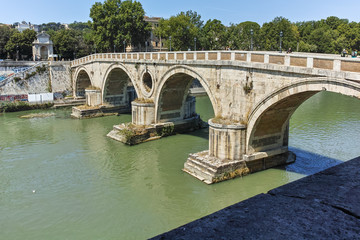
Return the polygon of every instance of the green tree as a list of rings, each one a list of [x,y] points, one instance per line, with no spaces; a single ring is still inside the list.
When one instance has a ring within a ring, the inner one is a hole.
[[[94,41],[99,51],[112,51],[114,44],[118,47],[123,45],[123,41],[126,40],[126,45],[130,44],[133,46],[138,46],[142,44],[148,39],[150,33],[151,27],[149,24],[144,21],[144,17],[145,13],[140,2],[128,0],[127,1],[115,0],[106,0],[103,4],[98,2],[93,5],[90,11],[90,16],[93,20],[91,27],[93,30]]]
[[[197,26],[201,25],[200,16],[195,12],[188,11],[187,13],[182,12],[175,16],[173,16],[166,20],[165,19],[161,19],[158,26],[155,30],[155,34],[159,37],[167,39],[166,44],[169,49],[170,47],[170,36],[171,38],[171,42],[172,50],[176,50],[174,51],[193,49],[194,43],[194,39],[195,37],[199,38],[200,29]]]
[[[80,22],[74,21],[73,23],[69,24],[69,28],[76,30],[82,30],[80,31],[87,29],[91,29],[91,23],[90,21],[86,22]]]
[[[85,42],[82,32],[83,31],[71,29],[63,29],[61,30],[53,33],[52,37],[51,37],[54,44],[54,49],[55,53],[59,54],[63,58],[68,59],[72,59],[75,57],[77,58],[85,56],[90,54],[91,52],[91,45],[87,45],[86,40]]]
[[[307,43],[318,46],[317,47],[315,52],[322,53],[338,53],[340,52],[337,48],[335,44],[335,38],[336,40],[339,36],[339,32],[337,30],[333,30],[327,26],[323,26],[325,27],[318,28],[311,32],[311,33],[308,39]]]
[[[204,26],[201,30],[201,39],[200,37],[201,46],[206,50],[216,50],[225,49],[227,41],[226,28],[221,22],[220,20],[215,19],[213,20],[208,20]]]
[[[264,23],[260,31],[261,49],[266,50],[279,50],[280,44],[280,32],[284,33],[283,34],[282,41],[282,49],[286,49],[290,48],[295,49],[300,38],[298,29],[296,25],[291,23],[288,19],[281,17],[276,17],[274,20],[268,23]]]
[[[16,30],[12,30],[10,38],[6,45],[5,44],[5,49],[8,54],[12,56],[14,60],[17,56],[17,51],[19,54],[19,58],[21,58],[21,56],[26,56],[26,58],[30,59],[32,55],[32,44],[36,38],[36,32],[32,30],[28,29],[27,29],[20,33],[20,32]]]
[[[254,22],[248,21],[235,25],[236,24],[232,24],[228,29],[228,45],[231,49],[250,50],[251,48],[251,38],[253,39],[253,49],[255,50],[259,49],[259,37],[260,25]],[[251,37],[251,31],[251,29],[253,34]]]
[[[51,30],[56,31],[58,31],[65,28],[66,27],[59,22],[58,23],[52,22],[48,22],[50,23],[43,23],[40,27],[41,31],[45,31],[47,32]]]
[[[0,59],[3,59],[7,58],[7,53],[5,47],[10,38],[11,34],[11,29],[7,26],[0,26]]]

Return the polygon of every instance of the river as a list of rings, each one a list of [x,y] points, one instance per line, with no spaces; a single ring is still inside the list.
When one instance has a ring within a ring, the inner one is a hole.
[[[127,146],[106,137],[113,125],[131,121],[131,114],[83,120],[70,119],[70,110],[48,110],[43,112],[55,113],[53,117],[30,119],[22,119],[18,117],[31,112],[23,112],[0,114],[0,239],[146,239],[221,209],[227,206],[350,159],[360,155],[360,100],[328,92],[323,92],[316,95],[300,106],[292,118],[290,124],[290,147],[297,155],[297,161],[289,166],[270,169],[244,177],[212,185],[207,185],[181,171],[188,154],[208,149],[208,129],[186,134],[181,134],[134,146]],[[197,97],[197,111],[205,120],[213,116],[211,105],[207,97]]]

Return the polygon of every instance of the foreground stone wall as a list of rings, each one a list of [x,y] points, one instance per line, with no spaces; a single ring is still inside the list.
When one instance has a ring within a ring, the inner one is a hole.
[[[153,238],[152,239],[249,239],[359,239],[360,229],[360,157],[310,176],[272,190],[265,194],[261,194],[221,210],[205,217]]]

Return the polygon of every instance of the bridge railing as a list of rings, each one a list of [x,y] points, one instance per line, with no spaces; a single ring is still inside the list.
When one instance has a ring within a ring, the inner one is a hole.
[[[185,51],[183,52],[163,52],[121,53],[100,53],[91,55],[75,60],[71,62],[71,67],[75,67],[84,64],[96,61],[142,60],[171,61],[231,61],[248,62],[270,64],[299,67],[314,68],[338,71],[360,72],[360,58],[342,57],[337,55],[325,54],[297,53],[290,53],[292,54],[273,52],[243,51]]]

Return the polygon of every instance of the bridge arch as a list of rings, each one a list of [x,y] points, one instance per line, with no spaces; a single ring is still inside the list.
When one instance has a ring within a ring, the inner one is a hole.
[[[85,97],[85,89],[91,85],[92,85],[92,80],[88,71],[85,67],[79,67],[75,73],[74,83],[73,86],[75,86],[74,91],[74,96],[79,97]]]
[[[289,121],[292,115],[303,102],[320,91],[328,91],[354,97],[360,99],[360,88],[358,84],[345,80],[333,79],[318,77],[320,78],[311,78],[305,79],[284,87],[273,92],[262,99],[253,110],[250,115],[248,120],[246,142],[246,149],[247,154],[252,154],[256,152],[266,152],[275,149],[287,148],[288,144],[288,135]]]
[[[129,105],[135,94],[139,94],[139,90],[133,77],[126,67],[119,63],[114,63],[108,67],[104,76],[102,83],[102,100],[104,105],[118,106],[123,105]],[[131,86],[134,88],[135,92],[131,91]]]
[[[187,66],[179,65],[181,66],[175,66],[169,69],[161,78],[157,85],[157,89],[155,97],[155,122],[159,122],[163,121],[167,119],[181,118],[181,112],[179,115],[179,111],[182,111],[186,101],[187,94],[186,94],[189,89],[193,79],[198,79],[201,84],[205,90],[210,99],[213,108],[216,115],[217,104],[214,96],[211,91],[209,84],[209,82],[193,69]]]

